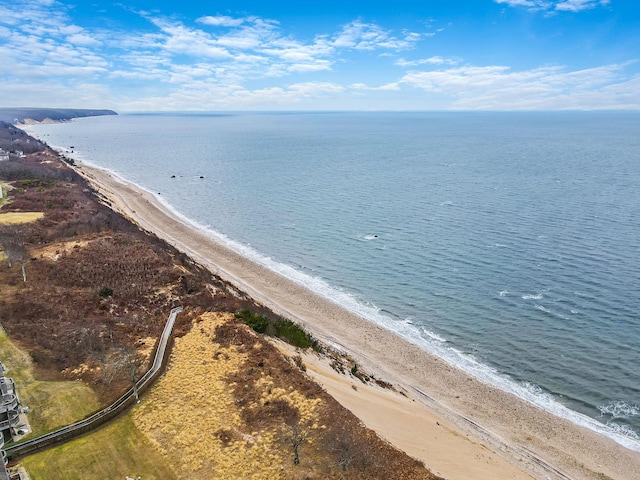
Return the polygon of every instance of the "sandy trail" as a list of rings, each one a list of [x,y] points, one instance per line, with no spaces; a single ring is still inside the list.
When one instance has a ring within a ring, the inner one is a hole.
[[[336,374],[322,359],[309,355],[304,358],[310,373],[338,400],[381,436],[448,479],[607,479],[640,479],[640,453],[629,450],[609,439],[555,416],[512,395],[485,384],[395,335],[347,311],[297,284],[238,254],[173,214],[151,194],[101,169],[80,162],[78,169],[108,201],[114,209],[129,217],[144,229],[154,233],[281,315],[298,321],[322,342],[339,346],[348,353],[366,370],[404,390],[408,397],[372,386],[366,386],[354,379]]]

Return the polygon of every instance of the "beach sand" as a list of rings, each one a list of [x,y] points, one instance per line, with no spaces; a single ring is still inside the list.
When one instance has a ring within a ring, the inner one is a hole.
[[[78,162],[79,170],[116,210],[133,220],[142,228],[154,233],[277,313],[300,323],[323,343],[334,346],[349,354],[368,372],[392,384],[405,395],[378,387],[365,385],[352,377],[339,375],[320,357],[309,353],[303,357],[308,371],[328,392],[383,438],[422,462],[433,471],[449,479],[636,479],[640,477],[640,453],[629,450],[609,439],[549,413],[510,394],[483,383],[392,333],[369,322],[233,251],[173,214],[151,194],[103,170]]]

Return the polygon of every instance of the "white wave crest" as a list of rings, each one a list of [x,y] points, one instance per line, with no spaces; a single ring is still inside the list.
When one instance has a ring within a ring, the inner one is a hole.
[[[624,436],[634,438],[632,439],[640,440],[640,436],[630,427],[626,425],[621,425],[615,422],[608,422],[607,425],[609,427],[615,432],[619,434]]]
[[[422,330],[424,333],[426,335],[431,338],[440,342],[445,343],[447,342],[447,340],[441,336],[433,332],[426,329],[422,329]]]
[[[633,404],[627,403],[624,401],[616,401],[605,405],[598,406],[602,416],[609,416],[613,419],[624,419],[640,415],[640,406]]]
[[[524,294],[526,295],[522,295],[522,299],[527,300],[540,300],[543,298],[544,298],[542,294]]]

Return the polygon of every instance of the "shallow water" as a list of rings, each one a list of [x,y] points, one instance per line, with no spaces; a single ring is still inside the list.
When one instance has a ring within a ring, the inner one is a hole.
[[[457,364],[472,373],[573,420],[599,430],[638,450],[640,427],[640,322],[635,311],[640,299],[640,137],[640,115],[631,113],[316,113],[222,115],[128,115],[83,119],[72,123],[34,126],[30,130],[53,146],[74,147],[74,155],[114,171],[157,194],[185,216],[243,246],[245,253]]]

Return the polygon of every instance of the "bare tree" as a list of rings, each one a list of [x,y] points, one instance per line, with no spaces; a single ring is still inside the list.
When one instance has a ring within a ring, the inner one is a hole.
[[[355,461],[356,452],[354,446],[354,440],[350,431],[344,431],[346,432],[336,435],[329,435],[325,437],[325,443],[327,450],[331,452],[335,461],[335,465],[341,468],[342,472],[346,472],[352,465]]]
[[[300,449],[307,441],[311,432],[311,425],[308,421],[303,421],[296,411],[296,415],[289,418],[285,419],[285,423],[280,430],[282,440],[291,446],[293,451],[293,459],[294,465],[298,465],[300,462]]]
[[[138,377],[144,363],[144,358],[134,346],[128,345],[123,345],[120,349],[123,356],[124,367],[128,373],[129,379],[132,383],[135,397],[138,404],[140,402],[137,387],[137,383]]]
[[[367,479],[371,476],[375,477],[375,473],[379,468],[381,466],[378,458],[370,449],[367,443],[358,445],[355,464],[359,468],[362,479]]]
[[[299,456],[299,448],[306,442],[307,438],[307,431],[298,422],[291,425],[287,425],[288,433],[289,434],[285,437],[292,447],[294,456],[293,461],[296,466],[300,463]]]
[[[122,369],[127,362],[123,357],[118,349],[112,348],[113,340],[108,331],[104,331],[99,325],[94,327],[84,328],[80,331],[81,339],[80,344],[84,351],[86,357],[94,360],[100,367],[102,375],[102,382],[106,385],[110,385],[118,371]]]
[[[25,244],[25,237],[23,229],[20,225],[14,225],[10,224],[0,226],[0,244],[7,257],[10,269],[14,262],[20,263],[23,279],[26,284],[26,269],[25,265],[28,258],[28,253]]]
[[[326,448],[332,455],[334,465],[338,467],[342,470],[344,476],[348,470],[359,472],[360,478],[364,479],[376,477],[376,473],[381,465],[379,459],[376,455],[371,443],[365,436],[360,436],[347,429],[327,433],[323,441]]]

